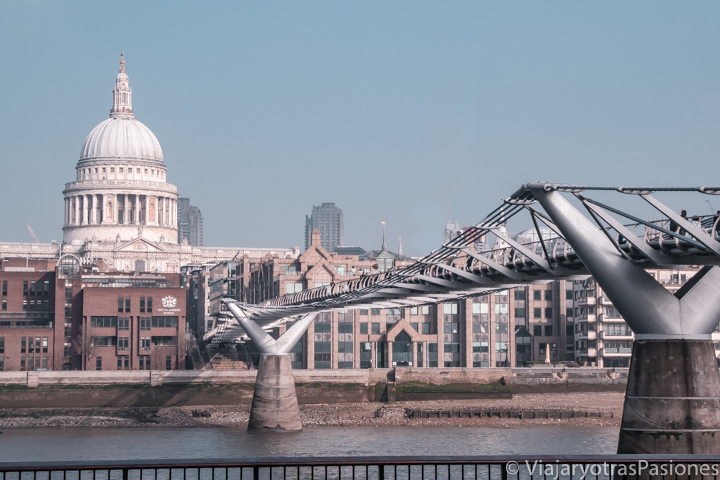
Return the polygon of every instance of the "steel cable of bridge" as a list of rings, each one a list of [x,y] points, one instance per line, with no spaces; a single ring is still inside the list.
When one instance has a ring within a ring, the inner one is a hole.
[[[706,253],[707,246],[663,227],[663,222],[646,222],[620,210],[580,195],[580,191],[608,191],[645,196],[652,192],[699,192],[705,194],[720,194],[720,187],[593,187],[546,183],[534,183],[525,185],[485,217],[483,221],[470,228],[413,264],[400,269],[361,277],[337,284],[304,291],[270,300],[263,305],[251,305],[233,301],[249,311],[251,318],[279,319],[312,310],[324,310],[348,307],[357,308],[363,305],[392,304],[393,296],[383,297],[382,290],[397,287],[406,291],[400,297],[432,297],[435,301],[408,303],[419,306],[452,298],[461,299],[508,288],[507,282],[483,289],[457,273],[464,271],[476,276],[468,278],[486,278],[493,281],[504,278],[502,267],[507,273],[514,272],[526,279],[522,283],[533,283],[528,274],[537,275],[538,269],[549,269],[550,274],[557,271],[559,276],[568,275],[567,267],[577,271],[582,265],[573,250],[548,216],[532,206],[536,202],[531,189],[555,190],[573,194],[587,207],[588,202],[602,209],[635,221],[630,230],[640,225],[673,237],[677,245],[695,245],[695,249],[672,248],[668,250],[661,240],[654,248],[662,248],[670,258],[691,253],[698,257]],[[466,249],[472,249],[479,240],[491,233],[504,241],[497,229],[525,210],[529,212],[538,241],[477,252],[487,260],[472,258]],[[632,248],[632,242],[624,249],[611,237],[623,254],[639,255],[642,260],[653,262],[641,249]],[[594,223],[607,232],[618,229],[601,225],[601,219],[591,213]],[[553,232],[550,239],[543,234],[539,221]],[[544,268],[537,260],[548,263]],[[473,286],[473,292],[462,293]],[[398,307],[409,305],[403,301]],[[494,263],[493,258],[501,263]]]

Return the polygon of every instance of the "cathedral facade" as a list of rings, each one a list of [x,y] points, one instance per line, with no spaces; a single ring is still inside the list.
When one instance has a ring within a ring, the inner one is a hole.
[[[167,181],[167,169],[160,144],[151,130],[135,118],[132,102],[132,91],[125,68],[124,55],[121,55],[120,66],[113,91],[113,102],[109,118],[100,123],[89,133],[82,146],[80,156],[75,168],[75,180],[66,184],[63,191],[64,203],[63,240],[62,244],[18,243],[0,242],[0,257],[59,258],[64,255],[73,255],[83,263],[101,262],[118,271],[145,271],[178,272],[182,266],[212,264],[238,257],[261,258],[267,255],[296,258],[300,255],[299,247],[287,248],[206,247],[192,246],[186,242],[178,243],[178,188]]]

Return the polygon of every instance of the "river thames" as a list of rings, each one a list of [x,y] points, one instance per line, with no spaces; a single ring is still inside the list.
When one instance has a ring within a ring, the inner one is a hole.
[[[0,462],[45,461],[222,458],[246,458],[276,456],[329,456],[334,457],[392,455],[493,455],[612,454],[616,452],[619,431],[618,427],[593,427],[558,425],[533,425],[508,428],[482,427],[395,426],[389,427],[308,427],[298,433],[249,433],[243,428],[175,428],[153,427],[113,428],[33,429],[7,429],[0,436]]]

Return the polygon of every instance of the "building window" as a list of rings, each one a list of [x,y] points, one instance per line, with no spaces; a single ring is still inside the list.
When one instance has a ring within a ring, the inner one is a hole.
[[[438,348],[436,342],[428,342],[428,367],[438,367]]]
[[[545,336],[552,336],[553,334],[553,329],[551,325],[546,325],[545,328]]]
[[[25,337],[21,337],[21,353],[27,353],[27,338]]]
[[[131,311],[131,297],[125,297],[125,312],[128,313]]]
[[[119,317],[118,320],[118,330],[123,331],[128,331],[129,329],[130,317]]]
[[[370,342],[360,342],[360,368],[372,368],[372,348]]]
[[[96,370],[102,370],[102,357],[96,357]]]
[[[458,312],[458,305],[455,303],[447,303],[443,304],[443,313],[446,314],[457,314]]]
[[[118,317],[114,316],[91,316],[91,327],[100,328],[117,328],[118,322]]]
[[[3,280],[2,283],[2,296],[7,296],[7,280]]]
[[[360,309],[359,311],[359,315],[366,316],[369,314],[368,309]]]
[[[541,318],[542,309],[538,307],[537,307],[533,309],[534,313],[534,318]]]
[[[324,312],[320,314],[315,322],[314,339],[314,348],[315,350],[314,361],[316,369],[327,369],[331,368],[331,349],[332,343],[331,339],[332,335],[331,330],[331,312]]]
[[[7,301],[8,300],[4,299],[2,301],[2,309],[3,311],[7,311]]]
[[[548,319],[552,319],[553,315],[553,311],[552,307],[549,307],[545,308],[545,318]]]
[[[5,337],[0,337],[0,354],[4,354],[5,352]]]
[[[0,356],[0,371],[4,371],[4,357],[2,356]]]
[[[24,281],[23,282],[23,295],[26,296],[28,295],[28,281],[26,280]]]
[[[146,308],[148,313],[152,313],[153,309],[153,302],[152,297],[147,297],[146,302]]]
[[[143,331],[150,331],[151,329],[151,324],[152,318],[150,317],[140,317],[140,330]]]
[[[149,370],[151,369],[150,356],[139,356],[139,370]]]
[[[48,337],[43,337],[42,340],[42,352],[43,354],[47,354],[48,352]]]
[[[120,370],[128,370],[129,368],[129,356],[125,355],[122,355],[117,357],[117,369]]]
[[[145,313],[145,297],[141,295],[139,303],[140,304],[139,309],[140,307],[140,313]]]
[[[123,313],[124,307],[124,297],[120,296],[118,298],[118,311],[119,313]]]
[[[533,328],[533,335],[536,336],[542,336],[542,326],[540,325],[534,325]]]
[[[380,332],[380,323],[372,323],[371,326],[371,333],[374,334],[379,334]]]
[[[366,323],[360,323],[360,334],[367,334],[368,332],[368,324]]]
[[[547,301],[551,301],[552,299],[552,290],[546,290],[545,293],[545,300]]]
[[[178,328],[178,316],[170,316],[166,317],[160,316],[152,316],[152,328]]]
[[[303,290],[301,282],[297,282],[293,283],[286,283],[286,294],[290,294],[297,293],[301,292]]]
[[[541,295],[542,295],[540,290],[534,290],[533,293],[533,299],[536,301],[540,301],[541,299]]]
[[[129,337],[118,337],[117,342],[117,350],[122,351],[130,350],[129,349]]]
[[[167,370],[171,370],[172,368],[172,357],[170,356],[166,356],[165,369]]]
[[[151,348],[151,338],[149,337],[140,337],[140,341],[139,348],[141,350],[150,350]]]
[[[36,292],[36,281],[30,281],[30,293],[28,293],[32,296],[35,296]]]

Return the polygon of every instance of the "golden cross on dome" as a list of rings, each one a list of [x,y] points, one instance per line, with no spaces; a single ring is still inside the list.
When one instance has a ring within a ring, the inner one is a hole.
[[[120,60],[121,67],[120,71],[122,72],[126,71],[124,69],[124,62],[125,64],[124,57],[124,52],[125,51],[121,50],[121,62]]]

